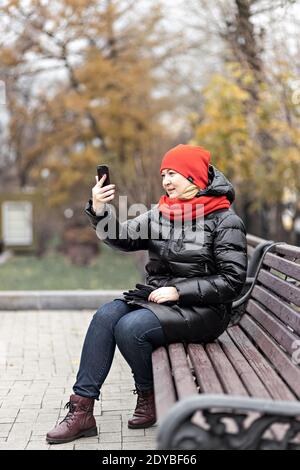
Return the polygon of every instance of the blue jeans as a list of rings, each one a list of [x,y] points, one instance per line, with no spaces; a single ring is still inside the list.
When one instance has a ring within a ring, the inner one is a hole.
[[[136,387],[141,390],[150,390],[153,386],[152,362],[151,357],[153,349],[166,344],[165,338],[162,327],[157,317],[149,309],[131,305],[119,299],[114,300],[100,307],[94,315],[87,332],[82,351],[79,370],[73,388],[74,394],[99,400],[100,390],[108,374],[112,364],[116,345],[131,368]]]

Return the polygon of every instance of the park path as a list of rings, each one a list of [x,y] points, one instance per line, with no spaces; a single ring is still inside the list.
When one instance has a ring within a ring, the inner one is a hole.
[[[156,426],[146,429],[130,430],[127,426],[127,421],[135,406],[136,397],[132,392],[134,385],[130,369],[117,349],[112,368],[102,389],[101,399],[95,403],[95,414],[100,436],[80,439],[71,443],[50,446],[45,440],[45,434],[60,419],[65,416],[64,405],[69,399],[79,363],[81,349],[85,333],[94,312],[85,310],[77,311],[44,311],[0,311],[0,450],[9,449],[31,449],[35,450],[78,449],[116,450],[155,449]]]

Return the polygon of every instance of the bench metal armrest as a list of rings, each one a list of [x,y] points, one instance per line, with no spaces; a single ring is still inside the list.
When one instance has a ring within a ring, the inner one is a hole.
[[[274,401],[270,399],[261,399],[248,397],[211,394],[204,394],[191,396],[176,403],[169,411],[160,425],[157,437],[158,449],[264,449],[268,448],[279,449],[289,448],[293,439],[300,431],[300,406],[299,402],[283,401]],[[264,434],[275,423],[284,424],[287,428],[283,437],[278,441],[263,438]],[[247,420],[250,412],[260,414],[249,426]],[[224,422],[224,418],[234,421],[235,426],[227,428]],[[198,411],[202,411],[202,417],[200,421],[196,417]],[[232,429],[237,429],[237,432],[232,432]]]
[[[262,254],[258,265],[256,269],[256,272],[254,277],[247,277],[245,285],[249,286],[246,292],[241,298],[234,301],[232,305],[232,309],[240,307],[243,304],[248,301],[254,287],[262,265],[265,257],[268,252],[272,250],[274,246],[285,244],[287,244],[284,242],[272,242],[271,244],[267,245],[264,249],[263,254]]]
[[[255,278],[256,277],[247,277],[245,283],[243,290],[243,294],[242,297],[233,302],[232,307],[233,308],[239,307],[241,305],[248,300],[249,297],[252,289],[251,288],[254,282]]]
[[[258,244],[255,248],[252,256],[249,262],[248,267],[247,274],[250,278],[251,277],[255,276],[256,272],[262,256],[263,256],[265,250],[275,242],[272,240],[267,240]]]

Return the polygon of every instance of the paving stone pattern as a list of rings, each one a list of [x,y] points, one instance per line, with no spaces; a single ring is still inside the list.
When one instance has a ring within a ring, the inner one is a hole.
[[[156,426],[146,429],[130,430],[127,426],[127,421],[135,407],[136,397],[132,392],[134,385],[130,369],[117,349],[112,368],[103,387],[100,400],[95,403],[95,415],[99,431],[98,437],[82,438],[71,443],[56,445],[48,445],[45,440],[45,433],[66,415],[65,404],[69,400],[79,363],[84,336],[93,313],[89,311],[4,311],[0,312],[0,450],[9,449],[32,449],[36,450],[79,449],[113,450],[134,449],[155,449]]]

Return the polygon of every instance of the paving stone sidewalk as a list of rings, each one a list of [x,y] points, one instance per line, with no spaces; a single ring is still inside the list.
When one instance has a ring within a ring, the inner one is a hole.
[[[155,449],[156,426],[147,429],[131,430],[127,428],[127,421],[135,407],[136,397],[132,392],[134,385],[130,369],[117,349],[112,369],[102,389],[101,399],[95,403],[95,414],[100,436],[80,439],[71,443],[58,445],[48,445],[45,440],[45,433],[66,415],[65,404],[69,399],[79,363],[82,344],[89,323],[94,312],[87,311],[3,311],[0,314],[0,450],[11,449],[55,450],[60,449],[89,449],[108,450]]]

